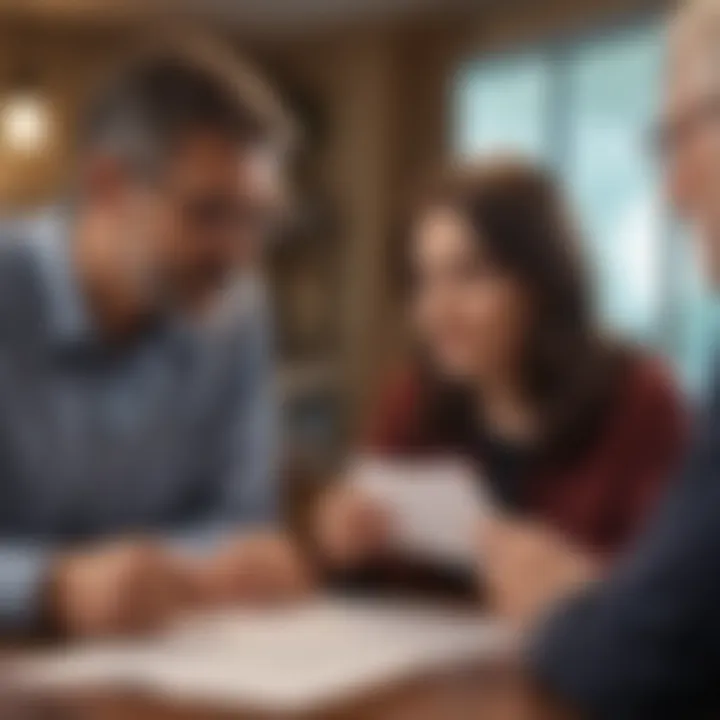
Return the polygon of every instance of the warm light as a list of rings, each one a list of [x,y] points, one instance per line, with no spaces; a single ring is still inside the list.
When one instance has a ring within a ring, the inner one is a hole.
[[[49,117],[46,103],[40,95],[33,93],[19,93],[8,98],[0,111],[0,127],[4,143],[13,150],[24,152],[34,152],[42,148],[48,139],[49,129]]]

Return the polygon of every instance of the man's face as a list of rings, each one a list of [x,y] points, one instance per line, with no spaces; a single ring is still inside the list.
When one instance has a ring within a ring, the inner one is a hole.
[[[720,67],[714,57],[713,50],[705,38],[698,37],[699,29],[684,28],[675,33],[671,47],[668,81],[661,131],[661,142],[666,164],[668,193],[681,217],[695,230],[703,259],[703,268],[715,286],[720,284]]]
[[[222,289],[227,281],[240,268],[256,260],[263,240],[267,234],[274,215],[279,178],[274,166],[270,169],[263,151],[255,147],[240,148],[233,141],[214,134],[200,132],[190,137],[178,148],[157,187],[152,190],[157,270],[164,292],[175,301],[192,308],[202,307]]]

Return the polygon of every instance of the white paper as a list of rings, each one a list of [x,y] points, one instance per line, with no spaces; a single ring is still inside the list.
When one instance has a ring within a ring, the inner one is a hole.
[[[479,616],[465,615],[409,604],[322,599],[289,609],[226,612],[190,620],[163,637],[141,644],[85,646],[52,655],[30,658],[18,672],[18,681],[28,687],[74,688],[103,687],[140,690],[158,696],[222,706],[276,712],[303,712],[450,664],[476,660],[507,651],[510,638],[501,626]]]
[[[389,513],[392,523],[392,540],[398,550],[429,559],[471,567],[478,561],[482,519],[493,513],[493,509],[480,481],[465,464],[453,460],[405,461],[366,458],[357,461],[351,473],[352,480],[364,492],[379,502]]]

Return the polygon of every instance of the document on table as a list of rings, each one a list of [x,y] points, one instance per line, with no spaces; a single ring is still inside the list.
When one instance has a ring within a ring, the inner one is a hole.
[[[452,460],[404,461],[366,458],[357,461],[351,471],[351,481],[385,508],[391,515],[393,540],[398,550],[426,559],[470,567],[477,561],[480,544],[481,521],[496,512],[481,482],[465,464]]]
[[[15,682],[29,689],[104,688],[139,691],[152,695],[231,708],[254,709],[265,712],[305,712],[449,665],[481,659],[507,652],[511,642],[508,633],[499,624],[476,615],[463,615],[423,605],[382,601],[354,601],[325,598],[292,608],[230,611],[188,620],[164,636],[144,643],[95,645],[68,649],[51,655],[32,656],[15,668]]]

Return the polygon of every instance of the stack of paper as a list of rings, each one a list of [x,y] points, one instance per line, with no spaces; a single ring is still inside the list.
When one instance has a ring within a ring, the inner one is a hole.
[[[501,627],[480,617],[407,604],[322,599],[294,609],[237,611],[198,618],[184,623],[164,637],[143,644],[98,645],[73,649],[53,655],[32,657],[18,669],[17,681],[27,687],[75,688],[104,687],[139,690],[151,694],[206,703],[276,712],[305,711],[449,664],[479,659],[507,650],[509,637]]]

